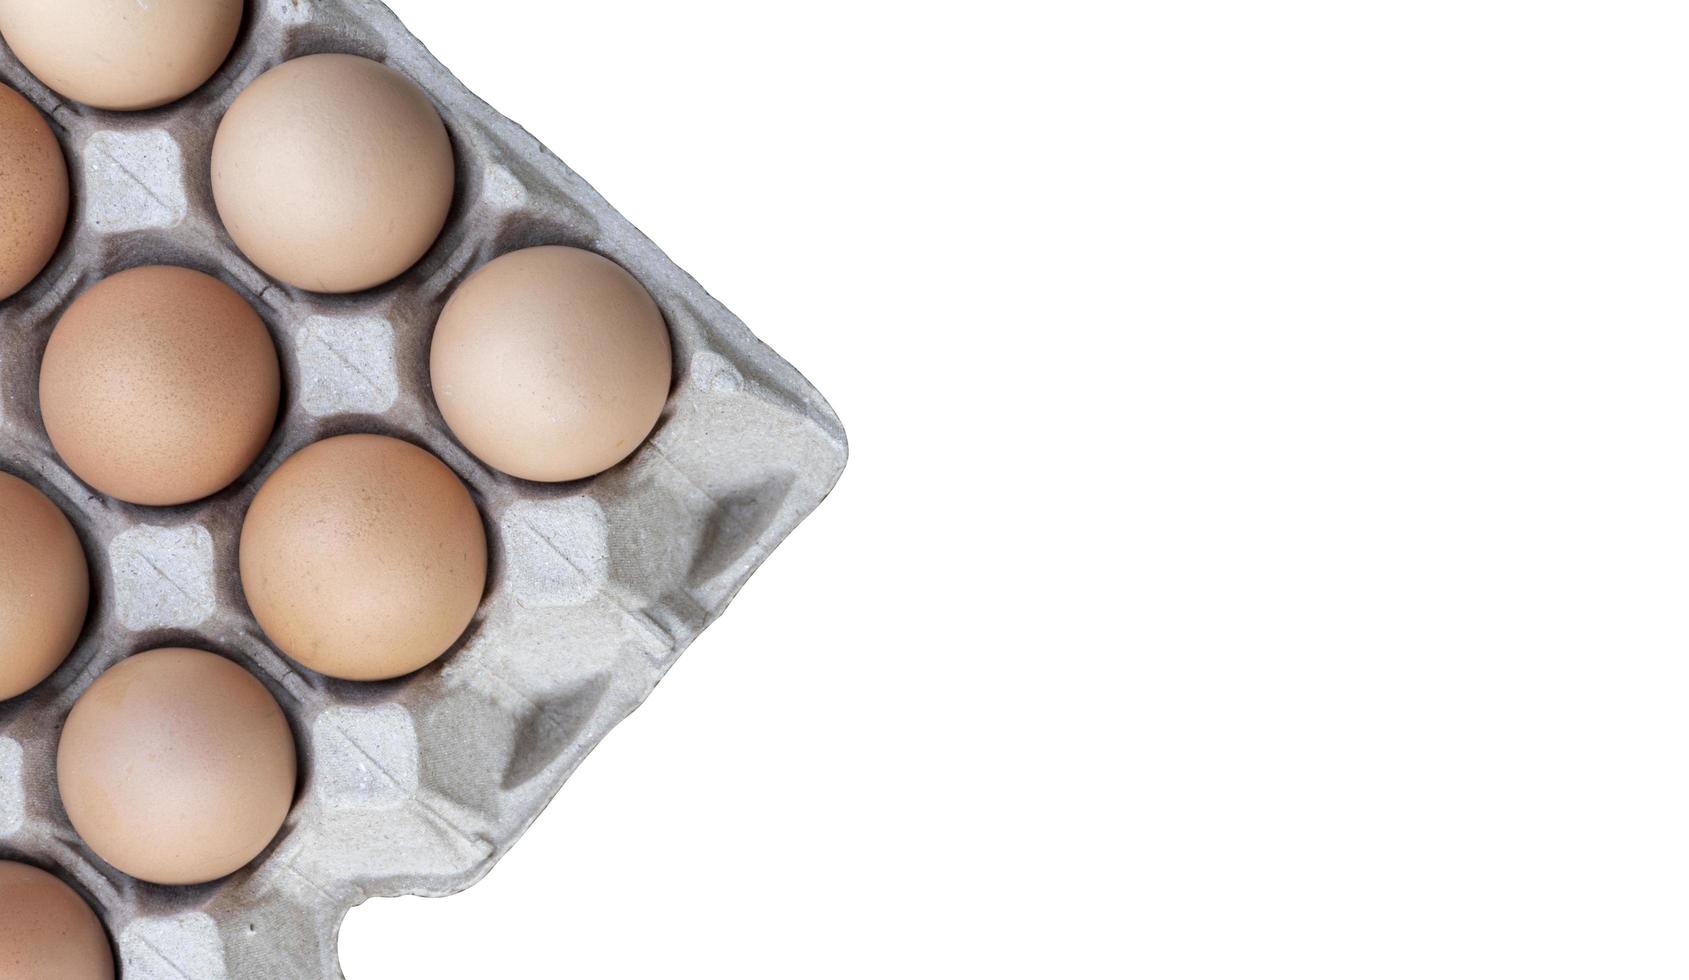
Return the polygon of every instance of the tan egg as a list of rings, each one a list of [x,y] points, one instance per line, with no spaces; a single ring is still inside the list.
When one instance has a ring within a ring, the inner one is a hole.
[[[142,110],[172,102],[200,87],[225,61],[235,41],[245,6],[242,0],[148,0],[141,2],[110,0],[5,0],[0,3],[0,33],[27,69],[58,94],[100,109]]]
[[[212,155],[212,186],[218,212],[235,245],[266,274],[303,289],[334,294],[377,286],[401,274],[425,254],[442,231],[455,192],[454,158],[449,136],[433,104],[412,80],[380,63],[351,55],[323,54],[288,61],[255,80],[234,102],[218,128]]]
[[[0,84],[0,300],[10,297],[28,285],[45,267],[55,251],[66,227],[71,189],[65,160],[56,136],[42,115],[17,92]]]
[[[96,914],[75,890],[52,874],[33,866],[11,861],[0,861],[0,977],[4,980],[111,980],[115,975],[115,965],[109,940]]]
[[[374,435],[347,435],[311,444],[290,458],[266,481],[251,505],[242,530],[239,555],[242,585],[255,618],[276,647],[309,669],[338,678],[365,681],[397,677],[418,670],[441,656],[465,631],[479,605],[486,584],[487,546],[482,519],[466,487],[450,469],[427,451],[397,439]]]
[[[646,289],[619,265],[594,253],[569,247],[545,246],[509,253],[486,264],[459,287],[441,314],[432,342],[431,369],[434,394],[445,421],[464,446],[490,466],[520,478],[545,482],[573,480],[597,474],[625,459],[647,438],[661,415],[672,381],[671,341],[661,313]]]
[[[118,663],[99,677],[74,705],[65,723],[59,745],[57,763],[60,795],[73,827],[93,851],[118,870],[145,881],[167,885],[198,884],[226,876],[252,861],[275,837],[292,806],[297,772],[295,745],[287,718],[265,686],[235,662],[202,650],[171,648],[140,653]]]
[[[9,474],[0,473],[0,700],[10,699],[36,686],[60,666],[74,646],[82,630],[89,602],[89,574],[84,552],[74,529],[57,506],[31,485]]]
[[[78,298],[61,318],[47,344],[40,377],[41,412],[51,443],[69,468],[95,489],[122,500],[149,506],[175,505],[201,499],[227,487],[254,462],[274,428],[280,400],[280,369],[272,337],[250,305],[227,285],[201,272],[170,266],[132,268],[102,281]]]

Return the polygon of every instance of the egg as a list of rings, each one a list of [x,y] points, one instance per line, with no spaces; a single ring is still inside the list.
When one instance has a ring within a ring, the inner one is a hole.
[[[136,654],[109,668],[77,700],[64,724],[57,755],[59,792],[73,828],[99,857],[122,872],[145,881],[166,885],[198,884],[223,877],[250,863],[275,837],[291,808],[297,773],[295,745],[288,720],[268,690],[240,665],[216,654],[197,649],[167,648]]]
[[[21,94],[0,84],[0,301],[17,293],[38,276],[53,255],[64,232],[69,211],[70,183],[63,153],[55,135],[45,118]]]
[[[454,156],[447,130],[427,95],[406,76],[380,63],[352,55],[321,54],[288,61],[259,77],[236,99],[219,126],[212,151],[212,186],[217,212],[234,243],[262,272],[296,287],[317,292],[344,293],[373,287],[396,277],[418,261],[442,232],[455,192]]]
[[[330,438],[305,447],[279,467],[261,487],[245,518],[239,544],[240,579],[252,612],[268,638],[284,653],[312,671],[358,682],[386,679],[414,672],[443,655],[464,632],[476,612],[486,585],[487,543],[481,516],[467,488],[447,466],[426,450],[390,437],[360,434]]]
[[[74,473],[98,491],[131,503],[153,506],[180,504],[204,498],[228,486],[254,462],[275,426],[281,390],[279,361],[270,333],[251,306],[229,286],[203,273],[170,265],[132,269],[107,278],[80,296],[61,317],[45,348],[39,385],[42,419],[54,449]]]
[[[489,466],[529,481],[556,482],[588,477],[612,467],[633,452],[653,430],[663,410],[672,382],[672,346],[664,318],[651,296],[632,275],[607,258],[575,247],[542,246],[509,253],[486,264],[457,288],[438,320],[430,351],[433,392],[444,421],[463,445]]]
[[[0,861],[0,978],[7,980],[111,980],[115,975],[115,965],[109,940],[96,914],[75,890],[51,873],[16,861]]]
[[[11,474],[0,473],[0,700],[12,698],[36,686],[58,668],[72,650],[82,630],[89,603],[89,574],[85,554],[75,531],[60,509],[36,488]]]
[[[177,100],[203,85],[225,61],[236,39],[246,4],[240,0],[5,0],[0,3],[0,34],[23,65],[46,85],[69,99],[102,109],[135,110],[152,108]]]

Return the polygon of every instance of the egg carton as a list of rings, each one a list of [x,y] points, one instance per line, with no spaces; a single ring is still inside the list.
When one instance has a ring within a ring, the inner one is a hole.
[[[534,138],[469,93],[382,4],[368,0],[267,0],[251,3],[233,55],[208,85],[176,105],[141,113],[106,113],[60,99],[0,49],[0,80],[21,92],[50,118],[67,156],[75,197],[65,240],[45,273],[0,309],[0,466],[42,489],[66,512],[86,547],[93,583],[88,627],[68,661],[38,689],[0,705],[0,855],[55,869],[91,901],[112,935],[125,980],[340,977],[336,937],[347,910],[374,896],[454,894],[479,880],[522,835],[593,746],[637,705],[775,547],[831,491],[848,458],[844,429],[819,393]],[[245,510],[266,476],[302,446],[351,431],[390,434],[429,448],[468,483],[487,524],[490,555],[488,595],[464,638],[434,666],[400,680],[362,685],[301,670],[269,644],[250,614],[238,583],[237,538]],[[457,151],[458,195],[444,233],[421,263],[394,283],[347,297],[309,294],[268,279],[241,256],[217,220],[209,182],[211,143],[219,120],[243,87],[289,58],[331,51],[383,60],[420,84],[439,107]],[[197,504],[157,510],[99,496],[59,463],[44,432],[36,394],[41,357],[53,325],[73,299],[98,280],[126,268],[163,262],[204,270],[242,292],[273,331],[286,382],[281,423],[257,463],[231,488]],[[453,289],[488,259],[539,243],[581,246],[613,258],[645,284],[664,313],[674,339],[675,387],[653,438],[626,463],[592,480],[550,486],[516,480],[485,467],[451,438],[429,392],[427,352],[433,324]],[[165,645],[201,646],[240,661],[273,691],[292,723],[302,768],[298,800],[275,842],[244,871],[205,886],[159,887],[128,878],[95,856],[73,832],[55,789],[57,736],[73,702],[102,671],[129,654]]]

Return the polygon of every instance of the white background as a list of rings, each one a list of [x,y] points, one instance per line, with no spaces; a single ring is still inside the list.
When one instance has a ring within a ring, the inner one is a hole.
[[[674,978],[1680,978],[1689,972],[1689,651],[1683,617],[1689,574],[1689,95],[1688,23],[1679,4],[1614,2],[758,3],[391,0],[404,20],[471,88],[553,148],[830,397],[852,435],[854,458],[837,492],[772,559],[643,707],[590,758],[521,845],[476,889],[446,900],[380,900],[351,913],[340,949],[350,979],[490,977]]]

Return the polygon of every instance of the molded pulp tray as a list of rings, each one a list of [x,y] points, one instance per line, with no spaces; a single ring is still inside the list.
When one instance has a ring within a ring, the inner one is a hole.
[[[115,940],[124,980],[339,977],[336,937],[346,910],[372,896],[445,895],[472,885],[511,847],[592,747],[636,705],[774,548],[831,490],[847,460],[845,433],[821,395],[533,138],[475,98],[374,0],[264,0],[252,3],[232,58],[206,86],[180,103],[147,113],[106,113],[61,100],[0,49],[0,75],[53,121],[72,172],[74,204],[65,242],[43,276],[0,308],[0,467],[43,489],[68,513],[88,552],[94,592],[87,631],[67,663],[38,689],[0,705],[0,854],[57,870],[92,901]],[[342,683],[302,671],[272,648],[252,620],[238,585],[237,544],[242,515],[263,478],[300,447],[330,435],[361,431],[397,435],[429,448],[468,482],[486,521],[492,558],[488,595],[455,651],[415,676],[379,684]],[[217,123],[238,93],[262,72],[292,57],[334,51],[382,59],[421,84],[442,112],[458,154],[458,195],[444,235],[419,265],[394,283],[349,297],[316,296],[270,281],[242,258],[218,223],[209,188],[209,154]],[[59,315],[86,287],[119,270],[158,262],[193,267],[217,276],[251,300],[275,336],[286,379],[282,421],[257,465],[231,488],[205,502],[169,509],[138,508],[97,495],[60,465],[43,431],[36,393],[41,352]],[[535,244],[572,244],[611,256],[653,293],[674,335],[676,386],[654,438],[628,462],[593,480],[550,486],[519,481],[485,468],[450,437],[429,393],[427,352],[433,324],[453,288],[497,255]],[[292,722],[302,763],[299,798],[276,843],[246,870],[209,885],[173,889],[136,882],[101,862],[73,834],[55,790],[57,734],[74,699],[109,665],[142,649],[179,644],[213,649],[244,664],[275,693]]]

